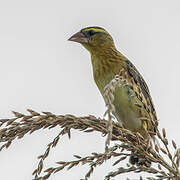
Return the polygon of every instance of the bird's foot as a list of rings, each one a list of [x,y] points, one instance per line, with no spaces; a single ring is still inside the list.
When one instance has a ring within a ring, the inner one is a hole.
[[[132,154],[129,159],[130,164],[134,165],[139,166],[151,167],[151,162],[146,159],[136,152],[132,152]]]

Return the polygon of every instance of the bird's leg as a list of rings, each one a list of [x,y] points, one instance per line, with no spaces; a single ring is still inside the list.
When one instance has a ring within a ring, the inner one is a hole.
[[[133,165],[138,165],[139,161],[139,157],[137,156],[137,152],[133,152],[132,150],[129,160],[129,163]]]

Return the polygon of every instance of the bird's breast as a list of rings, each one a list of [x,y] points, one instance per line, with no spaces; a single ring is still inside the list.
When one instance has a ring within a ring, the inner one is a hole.
[[[123,127],[128,129],[132,131],[138,131],[140,128],[141,130],[142,122],[140,119],[142,116],[141,112],[135,104],[137,99],[132,97],[134,92],[127,86],[118,86],[120,87],[116,87],[114,94],[114,101],[113,103],[115,107],[115,110],[114,114],[117,119],[123,126]],[[125,67],[123,63],[125,61],[119,61],[118,64],[115,60],[111,61],[104,58],[102,59],[98,59],[97,57],[93,57],[92,61],[94,78],[95,82],[103,97],[104,97],[104,87],[120,72],[122,68],[124,69]]]
[[[141,113],[141,112],[135,104],[136,103],[136,99],[134,99],[133,93],[131,89],[127,86],[120,86],[115,89],[114,96],[114,101],[113,103],[115,107],[115,111],[114,114],[116,117],[118,121],[120,121],[124,128],[128,129],[132,131],[138,131],[140,128],[141,130],[142,123],[141,119],[140,121]]]
[[[134,95],[132,90],[127,86],[123,86],[123,85],[115,88],[114,95],[114,99],[113,104],[115,108],[115,112],[113,113],[117,119],[123,126],[124,128],[137,132],[140,128],[141,130],[142,122],[140,119],[141,115],[142,116],[141,112],[135,104],[136,102],[136,100],[133,95]],[[94,74],[96,84],[101,93],[104,99],[104,87],[114,78],[115,74],[111,73],[101,75],[97,73],[98,74]]]

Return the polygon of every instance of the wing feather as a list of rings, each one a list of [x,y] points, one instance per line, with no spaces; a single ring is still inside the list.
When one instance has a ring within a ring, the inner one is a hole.
[[[151,112],[152,113],[155,115],[155,119],[156,118],[156,114],[154,106],[152,100],[149,89],[145,81],[134,65],[128,60],[126,60],[126,65],[128,74],[134,79],[135,83],[140,85],[141,90],[146,100],[148,100],[150,102]]]

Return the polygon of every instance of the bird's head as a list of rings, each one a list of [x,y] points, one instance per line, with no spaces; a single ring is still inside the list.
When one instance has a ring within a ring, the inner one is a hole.
[[[104,29],[100,27],[86,27],[81,30],[73,35],[73,36],[68,39],[70,41],[72,41],[77,42],[81,44],[91,53],[95,53],[99,51],[105,51],[110,48],[114,47],[114,43],[112,38],[110,34]]]

